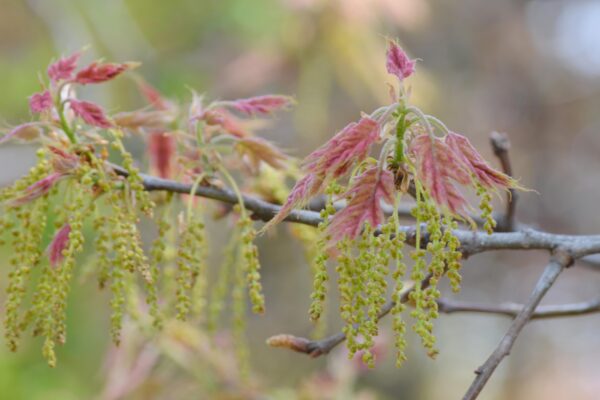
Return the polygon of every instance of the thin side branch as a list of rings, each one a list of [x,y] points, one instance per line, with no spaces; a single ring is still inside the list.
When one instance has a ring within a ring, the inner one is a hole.
[[[492,132],[490,139],[495,156],[499,159],[503,172],[507,175],[512,177],[513,173],[509,155],[510,142],[506,133]],[[516,205],[519,195],[516,189],[509,189],[506,201],[506,211],[502,216],[498,218],[498,222],[497,231],[504,232],[509,232],[515,230],[515,221]]]
[[[477,313],[502,315],[510,317],[516,317],[524,308],[523,304],[512,303],[492,304],[486,304],[446,299],[440,299],[438,302],[439,311],[447,314],[458,313]],[[600,298],[596,298],[585,302],[573,303],[561,305],[557,305],[539,306],[531,316],[531,319],[544,319],[585,315],[600,312]]]
[[[339,332],[324,339],[316,341],[290,335],[278,335],[270,339],[268,343],[276,347],[284,347],[298,352],[307,354],[314,358],[327,354],[334,348],[343,342],[347,338],[343,332]],[[378,320],[386,316],[395,306],[395,302],[389,300],[382,308],[382,310],[378,316]],[[400,299],[401,303],[408,302],[410,293],[414,290],[415,285],[405,287]],[[420,283],[423,290],[429,286],[431,275],[429,275]],[[279,337],[287,339],[286,341],[278,341]]]
[[[497,367],[504,358],[508,356],[518,336],[524,327],[531,318],[541,300],[554,283],[562,271],[573,263],[573,259],[569,253],[565,251],[560,250],[555,252],[538,281],[526,304],[517,315],[513,321],[507,332],[496,348],[483,365],[478,368],[475,372],[477,376],[463,398],[463,400],[475,400]]]

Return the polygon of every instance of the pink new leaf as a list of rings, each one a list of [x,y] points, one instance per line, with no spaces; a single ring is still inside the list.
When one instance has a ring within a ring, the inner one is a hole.
[[[395,42],[390,40],[388,43],[388,49],[386,55],[386,66],[388,73],[396,75],[400,81],[408,77],[414,73],[416,61],[410,59],[400,46]]]
[[[77,52],[72,55],[68,57],[62,57],[57,61],[51,64],[48,68],[47,73],[53,84],[61,80],[67,80],[71,79],[72,75],[76,68],[80,54],[81,53]]]
[[[336,178],[345,174],[353,164],[366,158],[369,152],[371,145],[378,140],[380,132],[380,126],[376,121],[368,117],[364,117],[357,123],[354,122],[349,124],[326,143],[318,149],[306,157],[302,164],[304,170],[310,173],[328,178]]]
[[[302,207],[315,195],[321,190],[324,183],[322,177],[312,174],[308,174],[295,183],[286,201],[275,216],[263,227],[261,231],[266,231],[273,226],[284,220],[295,207]]]
[[[176,147],[175,138],[170,133],[164,132],[155,132],[149,135],[148,150],[153,170],[157,171],[159,176],[162,178],[168,178],[171,176],[175,155]]]
[[[248,115],[267,115],[279,110],[287,108],[294,103],[293,99],[287,96],[275,95],[263,95],[265,96],[260,96],[226,102],[227,105],[236,110]]]
[[[70,100],[70,104],[71,108],[75,114],[83,119],[87,124],[98,127],[103,128],[109,128],[114,125],[108,120],[101,107],[93,103],[85,101],[74,100]]]
[[[62,226],[56,233],[54,237],[47,250],[49,259],[51,266],[55,268],[61,263],[64,258],[63,252],[67,247],[69,243],[69,237],[71,230],[71,226],[67,223]]]
[[[415,157],[417,177],[424,186],[431,197],[437,204],[456,214],[464,214],[467,202],[454,183],[465,185],[471,184],[472,180],[468,167],[463,161],[442,139],[431,137],[425,133],[413,139],[410,146],[410,150]]]
[[[287,157],[283,152],[270,142],[264,139],[256,137],[248,137],[246,138],[242,138],[236,143],[235,147],[238,152],[244,159],[247,163],[252,173],[258,173],[260,163],[263,162],[276,169],[284,169]]]
[[[53,100],[50,91],[46,90],[45,91],[33,94],[29,99],[29,104],[30,110],[34,113],[40,113],[51,110],[53,105]]]
[[[15,127],[8,133],[0,138],[0,144],[1,144],[11,139],[16,138],[26,140],[31,140],[35,139],[39,137],[41,131],[39,126],[40,124],[36,122],[30,122],[19,125]]]
[[[15,206],[19,206],[30,202],[46,194],[53,188],[56,183],[66,176],[65,174],[59,172],[55,172],[42,179],[38,181],[26,188],[21,196],[16,198],[11,201],[11,205]]]
[[[77,73],[75,77],[74,82],[81,84],[90,84],[101,83],[112,79],[116,77],[126,70],[131,69],[138,65],[135,63],[123,63],[119,64],[113,63],[103,63],[93,62],[93,63],[84,68]]]
[[[369,223],[371,227],[376,227],[382,223],[385,218],[381,204],[382,199],[383,200],[393,205],[395,188],[393,174],[387,170],[379,170],[376,166],[370,168],[354,179],[352,185],[343,196],[349,199],[347,206],[343,209],[335,214],[327,228],[328,233],[331,234],[332,242],[336,242],[345,237],[353,239],[359,235],[364,227],[365,223]]]
[[[55,172],[62,174],[68,174],[73,172],[80,164],[80,160],[78,156],[74,154],[68,152],[58,147],[54,146],[48,146],[48,148],[52,154],[51,164]]]
[[[507,175],[491,167],[486,161],[478,152],[465,136],[451,132],[445,138],[445,142],[463,162],[469,169],[479,182],[482,185],[489,188],[506,189],[517,187],[517,183]]]

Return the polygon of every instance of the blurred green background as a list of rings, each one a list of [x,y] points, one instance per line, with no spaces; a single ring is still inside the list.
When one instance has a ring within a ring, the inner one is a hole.
[[[525,186],[537,190],[521,196],[518,213],[520,220],[553,231],[568,233],[598,233],[600,146],[600,1],[432,0],[0,0],[0,123],[6,127],[30,120],[26,97],[39,89],[37,73],[44,73],[51,58],[90,46],[85,61],[101,57],[113,61],[142,61],[141,74],[170,98],[188,99],[191,87],[213,99],[226,99],[274,92],[295,95],[299,105],[264,134],[300,158],[363,111],[370,111],[389,99],[386,83],[394,80],[385,73],[385,37],[398,38],[410,55],[419,59],[418,72],[410,81],[413,102],[471,139],[488,159],[494,159],[487,141],[491,130],[506,131],[511,139],[515,174]],[[268,313],[263,317],[252,317],[249,333],[254,365],[266,398],[301,398],[299,388],[314,385],[324,394],[332,381],[349,381],[332,390],[332,398],[391,399],[459,399],[472,379],[474,369],[488,356],[508,325],[507,318],[455,315],[441,317],[436,327],[442,352],[436,361],[428,360],[413,337],[410,342],[409,361],[400,371],[393,368],[393,347],[383,345],[383,360],[373,372],[343,368],[343,353],[318,360],[265,347],[264,338],[282,332],[307,335],[311,328],[306,315],[311,284],[300,246],[284,235],[260,239]],[[68,343],[59,350],[59,367],[50,370],[41,358],[39,340],[26,338],[17,354],[0,349],[0,399],[199,398],[197,393],[180,390],[199,378],[185,368],[150,391],[111,396],[107,389],[116,378],[102,366],[113,350],[109,342],[107,297],[90,282],[77,285],[70,299]],[[600,356],[599,315],[533,323],[527,328],[480,398],[484,399],[597,399],[600,395],[597,362]],[[543,253],[480,255],[465,263],[462,299],[490,302],[524,301],[542,268]],[[600,273],[577,266],[565,273],[546,298],[549,303],[580,301],[598,295]],[[131,80],[122,79],[83,92],[113,112],[143,106]],[[6,185],[34,163],[33,150],[25,145],[6,145],[0,148],[0,185]],[[1,286],[5,286],[7,250],[0,254]],[[215,249],[226,239],[215,224]],[[340,324],[334,317],[328,330],[336,332]],[[120,378],[133,380],[124,369]]]

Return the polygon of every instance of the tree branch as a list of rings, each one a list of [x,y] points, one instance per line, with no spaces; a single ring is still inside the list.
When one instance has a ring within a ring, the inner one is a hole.
[[[449,299],[439,299],[438,302],[439,311],[447,314],[458,313],[472,313],[495,314],[513,317],[517,316],[521,312],[525,306],[517,303],[487,304],[453,300]],[[544,319],[585,315],[600,312],[600,298],[596,298],[585,302],[574,303],[559,305],[539,306],[531,316],[531,319]]]
[[[538,281],[529,299],[513,321],[507,332],[496,348],[483,365],[478,368],[475,372],[477,376],[463,398],[463,400],[475,400],[499,364],[509,353],[521,331],[531,318],[541,300],[554,283],[561,272],[573,263],[573,259],[569,253],[563,250],[557,250],[552,257]]]
[[[458,238],[461,244],[461,250],[466,257],[478,253],[495,250],[530,250],[535,249],[551,251],[560,247],[567,248],[575,259],[589,254],[600,253],[600,235],[566,235],[550,233],[527,228],[514,232],[496,232],[490,235],[484,232],[471,231],[462,229],[454,230],[453,234]],[[140,173],[146,191],[163,191],[186,194],[190,194],[193,185],[156,177]],[[269,221],[280,209],[279,205],[273,204],[251,196],[243,195],[244,207],[253,213],[254,218],[264,221]],[[198,186],[194,195],[231,204],[238,204],[237,195],[230,189],[213,186]],[[323,221],[318,212],[307,210],[293,210],[284,221],[316,226]],[[414,247],[416,239],[416,227],[412,225],[398,227],[406,236],[406,242]],[[422,247],[426,247],[430,237],[425,233],[427,227],[421,226]],[[127,171],[117,166],[112,166],[118,175],[127,176]]]

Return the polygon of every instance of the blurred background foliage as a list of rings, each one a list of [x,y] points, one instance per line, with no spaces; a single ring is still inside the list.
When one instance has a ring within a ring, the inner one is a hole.
[[[521,220],[554,231],[569,233],[597,233],[600,220],[598,211],[600,157],[600,1],[449,0],[102,0],[4,0],[0,2],[0,123],[5,127],[29,120],[26,98],[40,87],[36,75],[44,72],[51,58],[89,46],[85,58],[143,62],[139,72],[168,97],[188,99],[191,87],[211,98],[226,99],[274,92],[295,95],[299,106],[263,133],[300,158],[364,110],[370,111],[389,98],[384,63],[385,37],[397,37],[411,56],[422,59],[411,82],[414,103],[442,119],[452,129],[466,134],[491,159],[488,137],[492,130],[507,131],[512,141],[513,168],[523,184],[540,192],[522,195],[518,213]],[[50,370],[40,356],[38,340],[25,338],[17,355],[0,349],[0,399],[158,398],[167,399],[252,397],[291,399],[460,398],[472,378],[472,371],[485,359],[508,325],[507,319],[485,316],[442,316],[436,328],[442,351],[437,361],[429,361],[413,340],[406,367],[396,370],[383,337],[378,367],[370,372],[344,361],[343,351],[318,360],[265,347],[264,338],[283,331],[307,336],[311,330],[306,313],[309,301],[310,274],[300,246],[280,229],[280,235],[260,239],[267,308],[267,316],[251,318],[249,333],[254,371],[253,383],[243,384],[230,372],[230,351],[225,334],[222,347],[212,348],[204,334],[188,324],[170,326],[154,347],[134,331],[117,351],[109,342],[107,298],[91,281],[78,284],[71,294],[68,343],[60,350],[58,368]],[[597,369],[600,346],[597,331],[600,315],[582,318],[531,323],[484,393],[481,399],[597,399],[600,391]],[[462,298],[487,302],[524,301],[540,270],[543,256],[528,254],[487,254],[465,262]],[[565,274],[546,299],[550,302],[580,301],[598,294],[599,272],[577,267]],[[112,111],[135,109],[143,105],[132,80],[124,79],[82,92]],[[0,184],[7,184],[34,163],[32,148],[13,145],[0,148]],[[214,223],[210,228],[216,264],[227,232]],[[0,268],[6,275],[6,254],[0,254]],[[334,318],[327,329],[334,333],[340,326]]]

